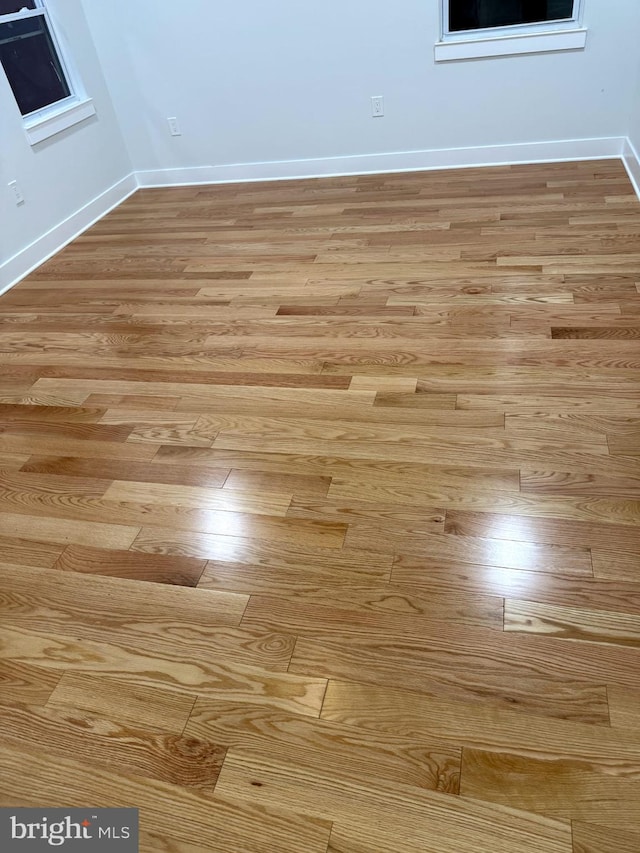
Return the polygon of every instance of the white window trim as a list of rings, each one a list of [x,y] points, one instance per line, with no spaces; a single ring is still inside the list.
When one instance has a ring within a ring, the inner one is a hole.
[[[587,29],[581,26],[583,9],[583,0],[575,0],[573,18],[558,21],[469,30],[449,33],[448,24],[449,0],[441,0],[441,39],[434,45],[434,57],[436,62],[458,61],[468,59],[584,49],[586,44]]]
[[[71,97],[30,115],[24,118],[24,129],[30,145],[35,145],[87,119],[96,114],[95,106],[90,98],[79,99],[78,97]]]
[[[96,111],[92,100],[88,97],[76,68],[69,58],[70,54],[60,35],[61,30],[57,25],[45,0],[35,0],[37,8],[0,17],[3,22],[43,16],[47,24],[51,38],[71,93],[69,97],[22,117],[25,131],[29,144],[33,146],[95,115]]]

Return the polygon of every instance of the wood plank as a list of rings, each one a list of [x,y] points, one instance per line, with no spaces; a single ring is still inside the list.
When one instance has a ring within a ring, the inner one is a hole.
[[[361,390],[386,391],[398,393],[410,393],[415,392],[417,385],[417,379],[412,379],[408,377],[378,377],[354,376],[350,384],[350,390]]]
[[[262,540],[272,546],[294,545],[304,549],[341,549],[344,539],[346,526],[342,524],[327,524],[286,519],[270,519],[256,521],[257,516],[237,515],[223,512],[203,523],[203,529],[221,529],[220,533],[189,532],[185,530],[148,527],[142,528],[130,550],[152,553],[188,556],[213,560],[233,561],[233,555],[242,553],[245,544]]]
[[[208,561],[198,584],[199,588],[228,590],[256,594],[305,594],[326,596],[326,590],[335,589],[340,596],[351,587],[362,587],[371,591],[389,578],[393,560],[391,556],[350,549],[312,548],[277,546],[245,540],[235,540],[230,548],[220,541],[209,553],[216,553]],[[144,551],[147,547],[152,553],[152,543],[147,541],[143,532],[136,547]],[[165,544],[163,549],[180,551],[182,546],[177,541],[173,546]],[[188,549],[188,543],[183,543],[182,548]]]
[[[154,455],[157,448],[150,445],[137,444],[124,441],[119,442],[92,440],[77,441],[74,437],[55,437],[43,435],[13,435],[3,432],[0,436],[0,451],[5,452],[43,456],[71,456],[104,459],[115,459],[139,462],[149,461]]]
[[[640,580],[640,548],[635,551],[606,550],[606,548],[593,548],[592,553],[594,575],[599,578],[620,580],[635,583]],[[612,541],[608,544],[614,545],[616,541]],[[633,545],[636,543],[627,543]]]
[[[632,730],[640,732],[640,686],[636,689],[632,689],[621,687],[617,685],[608,685],[608,698],[610,714],[611,727]]]
[[[25,568],[20,576],[3,571],[2,578],[8,602],[14,605],[5,617],[5,624],[41,632],[51,631],[65,634],[72,630],[76,638],[100,642],[127,643],[141,651],[163,653],[172,658],[214,663],[221,657],[275,671],[287,671],[296,638],[284,632],[239,626],[248,599],[245,595],[221,591],[206,591],[152,584],[140,585],[133,581]],[[144,615],[140,614],[144,603]]]
[[[362,495],[365,499],[360,501],[359,497],[341,499],[328,494],[327,498],[312,500],[294,497],[287,512],[287,518],[303,519],[321,522],[344,522],[351,525],[351,530],[355,530],[360,523],[364,525],[379,523],[382,534],[391,528],[399,533],[409,531],[411,535],[432,533],[439,534],[443,533],[445,513],[442,509],[434,508],[427,494],[424,505],[419,499],[412,502],[394,502],[388,499],[388,495],[385,491],[379,500],[368,500],[366,492]],[[412,490],[409,484],[408,491]]]
[[[585,576],[592,576],[590,554],[588,550],[577,546],[545,544],[501,538],[490,539],[477,536],[429,533],[422,529],[413,530],[406,525],[402,528],[360,523],[350,525],[345,541],[345,546],[365,550],[392,550],[395,556],[410,556],[473,564],[481,564],[502,568]],[[502,534],[497,524],[483,529],[494,534]],[[454,513],[447,511],[445,529]]]
[[[0,404],[0,422],[15,421],[25,423],[29,421],[44,423],[97,423],[104,413],[105,409],[94,404],[80,407],[7,404]]]
[[[109,486],[104,495],[107,500],[183,506],[206,510],[284,517],[291,501],[292,494],[272,493],[260,491],[252,492],[218,489],[210,489],[193,486],[166,485],[159,483],[143,483],[124,481],[116,481]]]
[[[351,392],[342,395],[342,400],[329,407],[318,398],[313,404],[292,400],[282,400],[256,399],[231,393],[219,398],[207,399],[185,395],[181,397],[177,407],[178,412],[236,416],[244,415],[268,418],[307,418],[311,415],[314,420],[331,421],[336,419],[345,420],[356,417],[360,423],[387,424],[398,423],[443,426],[503,426],[503,414],[485,411],[470,413],[455,412],[450,408],[415,409],[407,407],[387,408],[383,410],[370,404],[370,400],[364,401],[354,396],[369,392]]]
[[[27,806],[55,805],[63,799],[69,807],[84,807],[87,801],[99,802],[105,807],[116,807],[128,802],[136,802],[141,811],[141,823],[151,826],[164,837],[176,838],[179,842],[225,853],[236,853],[241,850],[251,853],[265,853],[269,848],[287,853],[297,853],[301,848],[312,853],[325,853],[329,835],[329,823],[301,817],[294,812],[276,808],[265,810],[243,803],[228,803],[214,796],[206,789],[190,788],[134,775],[122,775],[90,763],[82,763],[75,758],[49,755],[40,748],[31,748],[6,740],[0,755],[1,774],[0,801],[4,806],[18,801]]]
[[[1,570],[3,588],[8,596],[15,596],[16,602],[15,612],[5,614],[8,621],[20,617],[20,603],[25,614],[33,607],[50,607],[49,617],[53,622],[56,605],[63,612],[67,610],[71,621],[79,626],[84,620],[98,628],[118,619],[139,620],[133,624],[140,625],[147,619],[152,626],[159,619],[174,619],[176,629],[181,618],[194,628],[239,625],[248,601],[247,595],[224,592],[200,592],[187,588],[172,588],[162,584],[139,584],[132,580],[94,575],[88,576],[70,572],[61,572],[32,567],[24,567],[20,575],[10,569]],[[143,605],[146,609],[145,617],[140,615]],[[80,611],[87,611],[83,619]],[[119,628],[124,631],[124,623]]]
[[[485,627],[500,631],[503,623],[503,599],[485,596],[453,597],[412,595],[409,590],[390,586],[362,590],[344,589],[333,600],[328,594],[315,596],[313,601],[252,594],[242,619],[242,625],[270,626],[275,630],[284,630],[302,634],[313,631],[314,635],[332,636],[348,625],[349,631],[371,636],[389,634],[420,638],[434,623],[442,622],[467,626]]]
[[[2,556],[3,562],[29,566],[52,567],[64,550],[64,544],[57,544],[47,541],[46,537],[42,540],[38,540],[36,530],[27,529],[18,523],[22,520],[18,517],[17,521],[19,529],[12,526],[10,521],[3,530],[4,535],[0,536],[0,552]],[[25,538],[11,535],[12,529],[17,533],[21,531],[25,534]]]
[[[576,327],[570,328],[552,327],[551,331],[553,339],[640,339],[640,326],[631,326],[618,328],[602,326],[604,327],[590,327],[584,328]]]
[[[40,706],[45,705],[60,680],[60,674],[42,667],[2,659],[0,663],[0,703],[21,703]]]
[[[63,673],[47,703],[47,709],[69,713],[75,711],[97,715],[123,725],[141,726],[148,731],[180,735],[186,725],[193,703],[192,697],[169,690],[163,690],[161,685],[150,686],[139,684],[134,685],[122,680],[93,676],[85,673],[69,671]]]
[[[224,482],[224,490],[251,492],[261,492],[287,494],[294,496],[310,497],[326,496],[331,481],[331,477],[321,476],[312,476],[231,469]]]
[[[53,565],[56,570],[74,572],[158,583],[165,583],[192,587],[197,585],[206,564],[205,560],[159,555],[153,555],[125,550],[117,551],[78,545],[68,545]]]
[[[138,729],[113,719],[106,719],[108,706],[121,719],[123,714],[109,702],[109,685],[106,685],[106,704],[99,709],[100,716],[78,712],[76,703],[71,707],[52,699],[47,709],[2,705],[3,737],[19,745],[25,739],[33,743],[46,743],[48,753],[65,757],[73,755],[79,760],[100,765],[121,773],[143,776],[190,788],[206,788],[215,785],[226,750],[210,742],[182,737],[179,730],[172,734],[170,724],[163,730]],[[148,694],[132,695],[125,687],[120,700],[120,709],[126,700],[129,714],[131,703],[141,705],[144,698],[149,699],[149,708],[159,714],[165,709],[176,718],[177,706],[166,701],[163,705]],[[71,681],[64,675],[57,698],[71,699],[73,692]],[[140,716],[146,718],[146,710]],[[75,689],[80,688],[76,680]]]
[[[637,500],[640,495],[640,480],[630,477],[606,477],[595,474],[553,471],[535,471],[523,470],[520,474],[521,490],[526,493],[544,494],[577,495],[626,498]]]
[[[504,606],[504,631],[512,632],[550,635],[568,640],[636,647],[640,647],[640,615],[598,611],[512,599],[506,599]]]
[[[376,394],[374,405],[387,408],[392,408],[396,407],[405,408],[417,408],[421,410],[439,409],[447,410],[456,408],[456,394],[422,393],[413,393],[380,390]]]
[[[12,419],[0,424],[3,438],[7,436],[31,436],[35,439],[72,439],[80,441],[111,442],[125,442],[131,433],[131,428],[128,424],[114,426],[100,423],[74,422],[70,423],[46,420],[40,421],[32,419],[23,420]]]
[[[1,628],[0,642],[4,654],[9,660],[31,664],[35,661],[51,670],[73,672],[126,682],[134,687],[161,687],[172,692],[190,697],[192,703],[200,695],[240,702],[247,701],[314,717],[318,716],[326,686],[326,680],[305,678],[285,673],[277,673],[235,663],[185,663],[182,659],[172,660],[162,654],[144,654],[123,645],[85,641],[80,642],[68,636],[36,633],[15,628]]]
[[[325,762],[325,767],[339,774],[347,764],[362,774],[430,790],[456,794],[459,789],[460,750],[450,744],[433,740],[413,740],[361,731],[355,728],[325,721],[310,720],[301,716],[293,716],[255,706],[238,707],[230,703],[201,699],[197,699],[185,730],[185,735],[223,745],[228,748],[241,747],[265,751],[286,761],[314,754]]]
[[[544,458],[542,467],[552,462],[560,469],[602,474],[604,476],[640,476],[640,463],[633,457],[615,457],[565,450],[557,453],[548,442],[543,456],[536,450],[503,451],[499,453],[481,451],[453,454],[443,453],[441,448],[431,456],[428,448],[421,448],[421,461],[417,463],[415,452],[387,444],[381,453],[379,444],[353,445],[347,442],[317,442],[311,446],[306,441],[301,449],[286,441],[286,446],[275,446],[271,452],[263,443],[250,441],[248,447],[228,448],[220,446],[222,439],[217,438],[215,448],[161,447],[154,460],[169,463],[219,465],[293,473],[333,473],[328,468],[346,476],[352,469],[397,473],[417,477],[449,472],[463,476],[465,472],[509,471],[524,467],[533,468]],[[225,444],[230,443],[231,438],[225,438]],[[234,444],[241,440],[233,437]],[[336,455],[336,449],[340,450],[341,455]]]
[[[515,642],[494,631],[467,628],[454,630],[447,637],[444,626],[437,631],[435,622],[431,633],[418,640],[408,636],[391,635],[371,637],[347,631],[328,637],[308,631],[297,640],[289,671],[319,677],[332,677],[419,691],[446,698],[456,698],[463,702],[476,702],[502,708],[514,708],[536,714],[607,725],[609,720],[605,683],[609,681],[629,686],[636,683],[637,658],[629,654],[625,669],[614,655],[606,651],[598,657],[588,652],[575,657],[567,646],[559,641]],[[616,661],[618,672],[608,670],[607,657]]]
[[[19,470],[22,466],[29,458],[28,454],[0,453],[0,469],[7,470]]]
[[[65,546],[69,544],[87,545],[110,549],[126,549],[132,544],[139,532],[139,528],[125,525],[66,520],[47,516],[22,515],[17,513],[1,512],[0,517],[0,537],[33,537],[41,542]]]
[[[640,456],[640,431],[635,434],[627,435],[608,435],[607,437],[610,453],[615,456]]]
[[[426,491],[427,499],[431,498],[431,503],[456,512],[472,512],[503,514],[515,517],[551,519],[553,523],[562,525],[563,521],[587,522],[591,520],[602,524],[621,525],[638,528],[640,520],[640,501],[621,498],[602,498],[596,497],[576,498],[564,495],[556,497],[548,496],[538,497],[496,492],[490,496],[477,495],[473,491],[458,494],[453,486],[447,494],[446,489],[435,491],[432,496]],[[339,481],[330,486],[329,497],[340,499],[354,497],[354,488]],[[372,492],[371,498],[375,500],[378,496],[374,487],[370,487]],[[400,499],[404,496],[399,492],[395,492]],[[410,502],[410,496],[406,496],[404,500]]]
[[[575,412],[582,412],[605,415],[611,412],[611,401],[609,397],[590,393],[585,388],[585,394],[575,398],[568,398],[560,393],[520,394],[503,394],[498,390],[488,393],[457,394],[457,407],[462,410],[494,409],[498,408],[508,413],[528,415],[536,411],[565,415]],[[616,411],[622,414],[627,413],[631,416],[636,416],[640,410],[640,401],[620,397],[616,399]]]
[[[640,813],[637,807],[640,800],[640,782],[611,774],[604,774],[593,771],[579,762],[563,760],[542,760],[501,753],[487,752],[465,748],[463,754],[461,781],[461,795],[555,818],[587,821],[593,817],[593,802],[598,803],[598,820],[602,826],[609,826],[614,830],[623,827],[637,834],[640,830]]]
[[[640,836],[630,834],[624,830],[601,827],[588,822],[572,820],[573,853],[635,853],[640,845]]]
[[[412,737],[438,737],[473,749],[544,759],[567,759],[636,781],[640,778],[640,766],[636,734],[581,722],[540,717],[479,703],[465,703],[392,687],[330,680],[323,705],[321,718],[372,731],[391,733],[395,736]]]
[[[492,466],[505,468],[524,467],[573,467],[574,461],[582,470],[586,465],[590,471],[605,470],[609,476],[612,472],[612,457],[604,453],[605,446],[589,445],[586,452],[573,453],[566,446],[561,450],[540,442],[523,440],[516,443],[504,438],[487,438],[480,435],[462,437],[459,433],[454,437],[432,437],[428,443],[420,445],[420,459],[424,464],[487,468]],[[360,441],[336,439],[324,440],[318,439],[233,435],[224,433],[215,438],[214,450],[238,451],[311,456],[315,455],[398,463],[415,462],[416,450],[410,443]],[[629,470],[629,457],[619,457],[624,460],[625,472]],[[630,466],[635,471],[635,456]]]
[[[433,558],[426,556],[399,555],[395,558],[392,573],[392,582],[400,584],[404,589],[423,590],[428,595],[473,593],[477,595],[487,594],[507,598],[515,596],[519,598],[553,605],[636,614],[640,606],[640,587],[632,581],[604,580],[587,576],[573,576],[570,572],[562,573],[561,569],[556,573],[521,570]]]
[[[162,503],[158,493],[166,492],[168,501],[172,486],[149,484],[150,488],[157,485],[156,500],[144,500],[144,489],[140,488],[138,501],[104,498],[78,493],[77,488],[72,488],[69,495],[40,491],[36,488],[0,488],[0,510],[4,511],[0,524],[0,535],[4,532],[3,525],[6,521],[6,532],[12,533],[24,528],[10,520],[22,513],[26,519],[37,519],[33,526],[47,529],[45,514],[52,519],[81,522],[100,535],[114,541],[109,544],[78,538],[82,530],[80,524],[73,538],[60,541],[120,548],[129,547],[142,525],[150,525],[168,531],[169,535],[183,531],[193,531],[216,537],[230,537],[245,536],[261,539],[272,538],[276,541],[341,548],[345,536],[346,524],[339,522],[324,522],[284,517],[284,509],[281,515],[266,515],[248,512],[235,512],[231,508],[236,502],[233,491],[227,491],[227,509],[209,509],[186,505],[193,494],[190,487],[174,487],[187,495],[182,504]],[[214,495],[221,490],[215,490],[211,503],[224,503]],[[276,499],[281,505],[289,500],[278,495]],[[58,534],[65,528],[60,523]]]
[[[452,478],[443,478],[440,482],[435,478],[431,481],[424,481],[420,484],[408,482],[393,478],[379,479],[378,483],[364,482],[356,476],[352,478],[334,477],[328,492],[328,498],[333,501],[345,503],[362,500],[380,504],[397,504],[437,506],[442,508],[473,506],[488,502],[486,478],[478,478],[475,482],[472,473],[468,479],[468,483],[457,482]],[[501,495],[492,499],[497,503],[509,503],[509,497]],[[516,503],[519,499],[515,494],[518,488],[514,481],[512,490],[514,494],[512,500]],[[556,512],[573,512],[573,509],[565,505]],[[502,481],[507,479],[503,474]],[[524,507],[518,506],[521,512]]]
[[[516,514],[483,512],[471,512],[452,510],[447,513],[445,525],[446,532],[461,536],[478,536],[489,535],[502,540],[521,542],[530,542],[603,549],[615,549],[635,551],[640,550],[640,529],[632,525],[626,526],[613,523],[589,523],[568,519],[552,519],[532,518]]]
[[[269,754],[233,749],[228,752],[216,789],[218,796],[261,803],[266,809],[288,801],[298,812],[334,822],[333,831],[340,838],[343,834],[357,836],[373,849],[384,851],[416,851],[452,853],[461,849],[479,851],[498,848],[508,841],[511,850],[562,853],[571,849],[571,834],[568,822],[550,820],[509,810],[501,812],[500,808],[394,783],[388,786],[350,778],[348,765],[340,776],[329,775],[311,761],[296,763],[279,761]]]

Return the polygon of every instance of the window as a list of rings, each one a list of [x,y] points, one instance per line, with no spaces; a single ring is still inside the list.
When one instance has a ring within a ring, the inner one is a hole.
[[[56,37],[44,0],[0,0],[0,61],[23,119],[29,141],[34,144],[82,120],[95,112],[67,61]]]
[[[442,0],[442,36],[435,49],[436,61],[468,59],[526,53],[534,53],[584,49],[586,42],[586,30],[580,26],[582,7],[587,0]]]
[[[448,26],[445,31],[450,33],[481,29],[574,20],[574,0],[448,0]]]

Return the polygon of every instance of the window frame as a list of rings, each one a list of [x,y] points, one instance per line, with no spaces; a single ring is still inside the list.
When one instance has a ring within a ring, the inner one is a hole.
[[[48,0],[34,0],[36,8],[23,10],[0,16],[0,23],[9,23],[13,21],[41,17],[46,24],[56,56],[70,92],[68,96],[32,112],[22,115],[16,100],[16,108],[20,114],[28,141],[32,146],[94,115],[96,111],[92,100],[88,97],[77,70],[70,57],[70,53],[60,34],[60,29],[56,26],[55,13],[51,11]],[[13,90],[5,74],[9,88],[13,95]]]
[[[579,50],[585,47],[587,30],[583,26],[585,0],[573,0],[573,14],[571,18],[557,20],[472,29],[461,31],[450,31],[449,26],[449,0],[440,0],[440,37],[435,46],[435,61],[439,62],[530,53],[549,52],[563,50]]]

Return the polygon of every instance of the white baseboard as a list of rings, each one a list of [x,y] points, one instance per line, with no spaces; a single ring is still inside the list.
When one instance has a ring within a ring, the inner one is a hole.
[[[622,156],[622,160],[635,191],[640,199],[640,156],[631,141],[627,138],[624,142]]]
[[[95,198],[5,262],[0,267],[0,294],[4,293],[55,254],[136,191],[138,187],[135,174],[131,173]]]
[[[468,148],[438,149],[284,161],[274,161],[142,171],[137,172],[138,183],[141,188],[308,178],[407,171],[457,168],[611,158],[622,157],[624,137],[601,138],[554,141]]]

